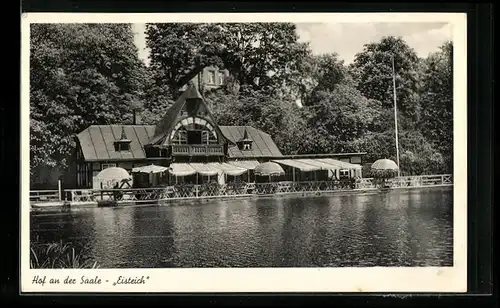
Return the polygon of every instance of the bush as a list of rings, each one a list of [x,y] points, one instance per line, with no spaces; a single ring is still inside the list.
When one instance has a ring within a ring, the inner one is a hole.
[[[41,243],[37,240],[35,241],[31,241],[30,246],[30,268],[34,269],[39,268],[65,269],[72,268],[84,269],[82,268],[94,269],[98,268],[97,262],[95,262],[84,256],[84,251],[78,251],[68,243],[63,243],[62,241],[53,243]]]

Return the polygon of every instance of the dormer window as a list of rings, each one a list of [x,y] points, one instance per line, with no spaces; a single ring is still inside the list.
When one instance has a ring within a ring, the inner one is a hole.
[[[130,144],[128,143],[116,142],[115,146],[115,150],[119,152],[128,151],[130,151]]]
[[[240,150],[245,150],[243,151],[249,150],[253,149],[252,148],[253,141],[248,137],[248,132],[245,130],[243,138],[238,141],[237,143]]]
[[[115,151],[119,152],[130,151],[130,146],[131,140],[127,139],[127,137],[125,133],[124,127],[122,127],[122,131],[120,139],[115,141],[114,143]]]

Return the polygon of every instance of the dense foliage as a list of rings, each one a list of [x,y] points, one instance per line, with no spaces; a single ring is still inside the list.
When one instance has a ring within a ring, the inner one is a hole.
[[[36,171],[40,167],[66,167],[75,147],[74,134],[93,124],[116,124],[130,121],[132,107],[139,102],[144,86],[143,82],[144,66],[138,58],[130,25],[120,24],[32,24],[31,28],[30,57],[30,130],[31,170]]]
[[[381,158],[396,159],[392,70],[394,60],[398,112],[400,163],[403,174],[415,174],[452,172],[453,126],[453,46],[451,42],[444,43],[441,50],[422,60],[402,38],[388,37],[365,45],[348,67],[334,54],[314,55],[305,43],[299,42],[294,24],[282,23],[184,24],[147,24],[147,46],[150,50],[150,66],[146,67],[139,59],[130,25],[116,24],[32,24],[31,35],[30,85],[31,113],[31,166],[66,167],[74,146],[73,136],[91,124],[128,123],[133,105],[144,107],[143,120],[152,125],[163,115],[179,94],[180,87],[193,78],[201,67],[211,64],[228,70],[231,76],[223,88],[203,92],[220,125],[251,125],[270,134],[284,154],[348,152],[366,152],[365,161],[369,162]]]

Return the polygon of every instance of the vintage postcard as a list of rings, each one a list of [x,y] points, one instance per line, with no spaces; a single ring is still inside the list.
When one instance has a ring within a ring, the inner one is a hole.
[[[346,14],[320,13],[246,14],[138,14],[26,13],[22,19],[22,145],[21,290],[29,292],[467,292],[467,144],[466,15],[423,13]]]

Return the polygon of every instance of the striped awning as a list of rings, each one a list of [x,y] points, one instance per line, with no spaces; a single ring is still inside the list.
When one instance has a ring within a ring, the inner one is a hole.
[[[329,158],[322,158],[320,159],[315,159],[316,161],[320,161],[328,164],[335,165],[336,165],[343,169],[362,169],[362,166],[358,164],[354,164],[345,162],[342,161]]]
[[[220,170],[221,173],[224,173],[228,175],[234,176],[238,176],[246,172],[247,172],[248,169],[236,166],[226,163],[210,163],[206,164],[208,165],[212,168]]]
[[[240,160],[236,161],[229,161],[228,164],[238,167],[243,168],[249,170],[254,170],[259,164],[260,163],[256,160]]]
[[[197,173],[197,171],[188,164],[186,163],[172,163],[169,168],[169,171],[172,175],[177,176],[187,176],[192,175]]]
[[[274,160],[272,161],[282,165],[283,165],[299,169],[300,171],[307,172],[321,170],[321,168],[317,166],[309,165],[311,164],[306,164],[297,160],[291,159],[283,159],[281,160]]]
[[[166,171],[169,169],[166,167],[161,166],[153,165],[154,164],[140,167],[136,167],[132,169],[132,172],[135,173],[161,173]]]
[[[210,164],[202,163],[190,163],[190,166],[198,173],[204,176],[213,176],[219,173],[220,171],[220,169],[215,167],[209,163]]]
[[[322,170],[338,170],[342,168],[340,166],[327,163],[318,159],[298,159],[297,161],[301,162],[302,163],[312,165],[317,167],[321,169]]]

